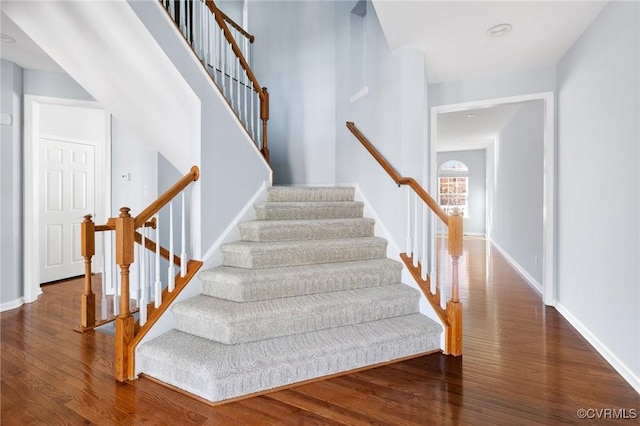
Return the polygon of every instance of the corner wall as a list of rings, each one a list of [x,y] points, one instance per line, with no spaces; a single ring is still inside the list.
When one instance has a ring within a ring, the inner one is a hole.
[[[558,308],[570,321],[640,393],[640,211],[640,4],[636,2],[615,2],[610,2],[558,64],[558,240],[557,244],[558,266]]]
[[[1,124],[0,165],[0,235],[0,257],[1,261],[0,278],[0,311],[19,306],[22,302],[23,292],[22,253],[23,241],[21,233],[22,227],[22,194],[23,190],[22,179],[23,167],[22,144],[23,77],[23,69],[11,62],[1,59],[1,112],[4,119],[10,120],[10,124]]]

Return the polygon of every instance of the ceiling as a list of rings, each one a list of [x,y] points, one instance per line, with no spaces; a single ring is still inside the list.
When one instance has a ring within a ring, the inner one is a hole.
[[[424,51],[429,84],[468,79],[486,75],[530,69],[556,64],[606,5],[605,1],[433,1],[372,0],[386,38],[391,48],[408,47]],[[502,23],[509,23],[514,27],[510,33],[502,37],[488,37],[487,29]]]
[[[14,63],[23,68],[62,72],[62,68],[52,59],[35,43],[6,15],[2,12],[0,20],[0,31],[14,39],[16,42],[7,42],[3,41],[0,46],[0,57]]]

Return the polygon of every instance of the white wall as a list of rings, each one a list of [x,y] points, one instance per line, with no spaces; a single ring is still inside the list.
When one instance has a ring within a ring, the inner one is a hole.
[[[4,118],[11,119],[11,125],[1,125],[0,157],[0,221],[0,310],[7,309],[19,305],[23,296],[22,281],[22,208],[22,112],[23,70],[13,63],[2,59],[0,72],[1,80],[1,112]]]
[[[268,88],[270,96],[269,144],[275,184],[333,185],[335,181],[335,117],[336,101],[335,97],[336,73],[335,51],[336,45],[334,12],[337,2],[309,1],[298,2],[284,1],[250,2],[249,7],[250,32],[257,37],[253,45],[252,67],[261,85]]]
[[[543,101],[530,101],[524,103],[499,134],[488,154],[492,156],[490,163],[492,168],[488,173],[488,196],[491,209],[491,218],[488,232],[491,242],[504,251],[537,289],[542,290],[543,258],[543,151],[544,147],[543,132],[544,108]]]
[[[558,307],[596,348],[640,391],[640,220],[640,93],[639,2],[610,2],[558,64],[558,268]]]
[[[468,216],[463,219],[463,229],[465,234],[479,234],[484,235],[486,231],[486,150],[482,149],[475,150],[440,152],[437,153],[437,166],[439,171],[440,166],[447,161],[454,160],[463,162],[469,168],[468,177]]]
[[[351,103],[350,99],[354,94],[349,79],[351,71],[351,12],[356,2],[336,2],[336,104],[336,182],[341,183],[356,183],[389,233],[389,238],[399,247],[404,247],[407,188],[400,189],[345,127],[345,121],[352,121],[401,175],[414,177],[419,182],[423,182],[423,174],[428,163],[426,155],[427,107],[426,102],[427,84],[423,53],[408,49],[399,49],[392,52],[388,47],[374,8],[368,3],[364,24],[365,30],[365,85],[369,93]]]
[[[203,118],[198,122],[199,142],[194,148],[194,158],[198,158],[201,175],[200,179],[191,190],[196,214],[192,216],[193,242],[194,256],[199,259],[211,247],[264,182],[271,183],[271,170],[220,92],[186,43],[183,37],[158,2],[150,2],[130,1],[129,5],[146,27],[166,55],[198,98],[200,107],[197,116]]]

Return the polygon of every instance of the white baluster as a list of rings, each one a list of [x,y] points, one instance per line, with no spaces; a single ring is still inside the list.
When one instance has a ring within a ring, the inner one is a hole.
[[[221,28],[220,32],[221,44],[221,75],[222,81],[223,93],[226,97],[226,70],[225,72],[226,66],[226,58],[227,52],[225,48],[224,48],[226,43],[223,30]]]
[[[172,208],[173,201],[169,202],[170,216],[170,229],[169,248],[170,252],[169,256],[168,279],[168,286],[169,292],[173,292],[175,285],[175,277],[176,273],[173,259],[174,257],[174,253],[173,249],[174,241],[173,242],[174,237],[173,232],[174,232],[173,225],[173,206]]]
[[[159,213],[156,216],[157,219],[155,236],[156,234],[156,246],[155,269],[155,280],[154,289],[155,297],[154,300],[156,309],[161,305],[162,301],[162,296],[161,294],[162,290],[162,286],[160,274],[160,218]]]
[[[446,310],[446,303],[448,299],[447,295],[448,291],[447,282],[447,268],[449,260],[446,241],[445,236],[445,232],[447,229],[446,225],[441,220],[441,230],[442,228],[441,239],[440,266],[441,271],[440,288],[440,303],[442,308]]]
[[[256,139],[255,136],[254,114],[254,102],[255,94],[252,88],[252,82],[250,82],[250,89],[249,87],[250,93],[250,112],[251,110],[250,116],[251,114],[250,121],[250,133],[254,140]]]
[[[238,57],[236,57],[237,61],[236,77],[237,91],[237,110],[238,116],[241,121],[241,113],[242,109],[241,102],[241,95],[240,91],[241,87],[241,77],[240,79],[242,67],[240,60]]]
[[[248,103],[247,96],[248,96],[247,92],[249,88],[249,84],[248,83],[249,81],[247,72],[245,71],[243,75],[244,75],[244,92],[243,90],[244,96],[244,114],[245,120],[244,118],[245,128],[247,129],[247,133],[249,131],[248,110]]]
[[[101,259],[102,267],[102,279],[101,286],[102,290],[101,297],[101,319],[104,320],[107,318],[107,299],[106,295],[107,291],[106,280],[106,263],[107,241],[108,232],[102,232],[102,239],[103,247]]]
[[[185,4],[186,0],[179,0],[180,23],[179,27],[185,37],[187,36],[186,15],[186,9]]]
[[[423,281],[426,281],[428,273],[427,250],[428,239],[427,236],[427,213],[428,209],[427,209],[425,204],[423,204],[422,221],[422,246],[421,269],[421,277]]]
[[[175,7],[174,0],[169,0],[168,3],[168,10],[173,20],[175,21]]]
[[[431,253],[430,260],[430,271],[432,278],[430,281],[430,290],[432,294],[435,294],[438,284],[437,279],[438,279],[436,271],[437,271],[437,252],[438,248],[437,237],[437,222],[438,218],[437,215],[429,210],[430,225],[430,229],[433,234],[430,243],[430,249]]]
[[[113,265],[113,272],[112,274],[114,286],[113,309],[113,315],[119,315],[120,297],[119,298],[120,291],[119,281],[120,273],[120,269],[117,263],[114,260]],[[116,247],[114,239],[112,241],[112,247]],[[115,240],[115,231],[113,237]]]
[[[186,216],[185,197],[185,193],[183,189],[182,193],[181,214],[182,212],[181,235],[181,253],[180,257],[181,263],[180,268],[181,266],[180,273],[181,277],[185,277],[187,272],[187,264],[186,241]]]
[[[406,242],[406,253],[409,257],[412,252],[411,227],[411,197],[412,191],[411,187],[407,185],[407,209]]]
[[[418,196],[414,193],[414,216],[413,243],[412,258],[414,267],[418,267],[418,259],[419,255],[418,248]]]
[[[140,321],[140,325],[144,325],[147,320],[147,290],[148,286],[147,282],[146,265],[145,259],[147,250],[146,249],[146,239],[147,231],[144,225],[141,229],[142,238],[141,239],[140,270],[140,298],[139,305]]]

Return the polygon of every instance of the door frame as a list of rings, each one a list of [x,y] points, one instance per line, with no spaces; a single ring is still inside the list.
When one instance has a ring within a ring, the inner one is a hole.
[[[42,292],[40,288],[40,240],[42,236],[39,231],[40,185],[37,153],[40,135],[39,126],[40,105],[44,104],[82,108],[104,111],[105,119],[105,136],[103,145],[96,144],[96,177],[95,182],[96,188],[102,189],[96,199],[96,213],[100,220],[108,218],[111,210],[111,118],[107,111],[95,101],[84,101],[69,99],[30,95],[24,95],[24,146],[23,207],[24,211],[23,234],[23,287],[24,303],[34,302]]]
[[[436,149],[437,127],[437,115],[441,113],[461,111],[471,109],[485,108],[502,104],[515,103],[537,100],[542,100],[544,105],[543,142],[544,147],[543,162],[543,264],[542,300],[546,305],[555,306],[556,302],[556,188],[555,180],[556,172],[555,154],[556,150],[555,125],[555,96],[553,91],[537,93],[444,105],[431,107],[430,128],[430,189],[432,193],[437,187],[437,154]]]

